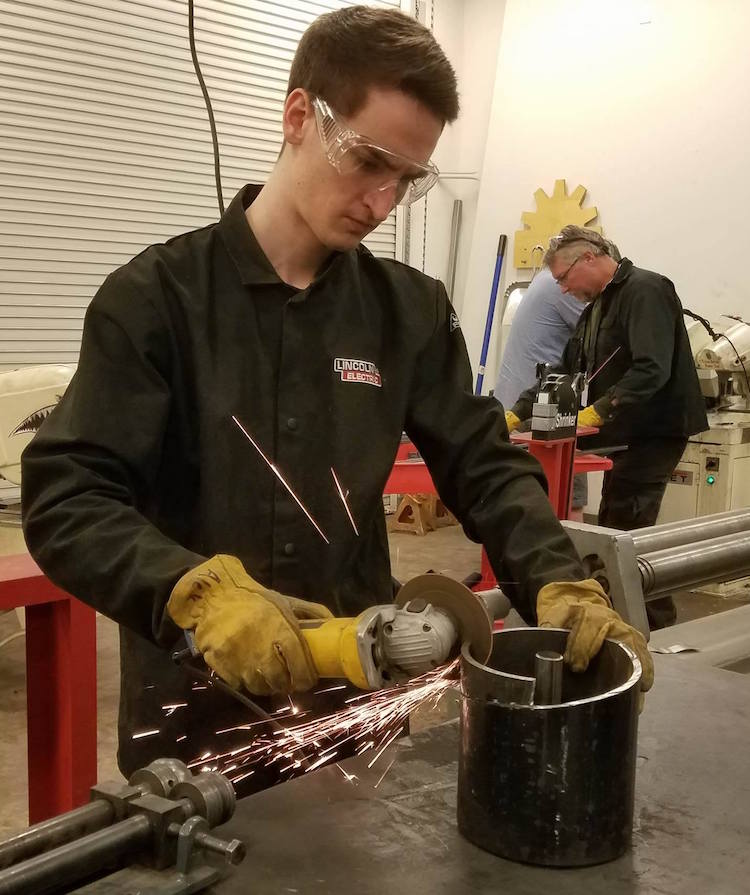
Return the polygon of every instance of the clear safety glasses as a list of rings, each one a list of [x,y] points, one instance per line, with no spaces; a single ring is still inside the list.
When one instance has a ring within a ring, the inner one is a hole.
[[[394,204],[407,206],[423,197],[437,183],[439,172],[433,162],[421,163],[380,146],[347,127],[324,100],[314,95],[312,99],[319,134],[329,162],[341,175],[355,175],[365,180],[368,189],[384,191],[395,187]]]

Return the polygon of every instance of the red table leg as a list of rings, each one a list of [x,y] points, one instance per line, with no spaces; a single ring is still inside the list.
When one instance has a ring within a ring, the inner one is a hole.
[[[87,802],[90,788],[97,780],[96,627],[95,611],[73,598],[26,606],[29,811],[29,823],[33,824]]]
[[[548,482],[548,495],[556,515],[560,519],[567,519],[570,511],[570,501],[572,494],[571,481],[573,469],[572,456],[575,450],[575,439],[562,439],[558,440],[542,441],[529,440],[529,453],[537,459],[541,464]]]

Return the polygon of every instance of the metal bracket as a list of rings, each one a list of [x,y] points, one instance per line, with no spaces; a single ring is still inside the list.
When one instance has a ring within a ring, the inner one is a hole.
[[[588,577],[598,580],[610,597],[614,608],[626,622],[639,630],[649,640],[650,633],[635,546],[630,533],[566,520],[561,523],[575,546]]]
[[[178,873],[185,874],[189,872],[192,859],[196,843],[196,834],[199,832],[206,832],[210,829],[205,819],[197,815],[187,819],[180,827],[177,839],[177,853],[175,865]]]

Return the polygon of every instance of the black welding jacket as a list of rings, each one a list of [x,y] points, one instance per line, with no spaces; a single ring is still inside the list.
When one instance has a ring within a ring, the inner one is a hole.
[[[662,275],[638,268],[626,258],[620,262],[613,278],[599,297],[601,315],[597,331],[591,333],[593,302],[587,305],[564,351],[559,371],[569,373],[583,372],[590,376],[601,368],[590,384],[586,404],[592,404],[605,422],[597,435],[587,437],[582,444],[584,448],[629,444],[640,438],[687,437],[708,428],[705,407],[683,318],[681,304],[671,281]],[[535,391],[532,387],[521,395],[513,410],[522,419],[530,418]]]
[[[583,578],[575,551],[549,507],[538,462],[508,442],[502,409],[494,399],[472,395],[470,365],[460,328],[442,284],[400,263],[375,258],[364,248],[335,254],[308,288],[298,291],[281,282],[255,240],[243,210],[259,189],[246,186],[217,223],[152,247],[109,276],[87,310],[78,369],[64,396],[23,455],[23,523],[29,550],[46,574],[61,587],[120,623],[122,648],[121,765],[130,766],[165,752],[164,742],[129,759],[122,751],[126,732],[155,726],[178,734],[177,711],[165,726],[161,704],[192,698],[170,664],[169,651],[181,636],[164,609],[179,576],[218,552],[237,555],[256,579],[286,594],[326,603],[337,616],[350,616],[392,596],[382,494],[404,429],[426,460],[443,501],[461,521],[469,537],[485,545],[499,580],[519,582],[515,603],[526,619],[534,619],[536,591],[547,582]],[[287,479],[328,540],[319,534],[231,418],[233,414]],[[355,533],[335,486],[334,469],[360,534]]]

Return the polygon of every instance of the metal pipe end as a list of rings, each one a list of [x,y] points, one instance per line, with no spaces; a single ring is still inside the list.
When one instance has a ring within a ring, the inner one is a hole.
[[[534,704],[541,705],[559,705],[562,701],[563,657],[561,653],[551,650],[541,650],[535,653],[535,677],[536,681],[534,693]]]

